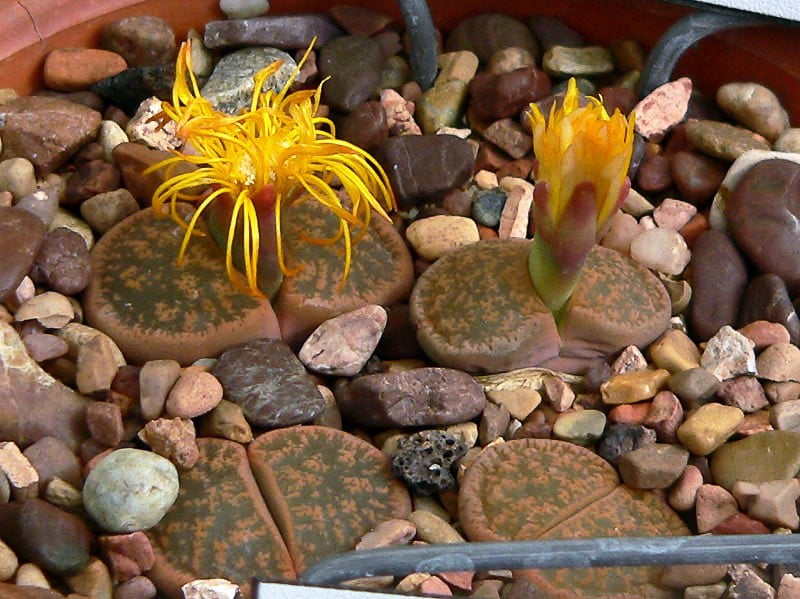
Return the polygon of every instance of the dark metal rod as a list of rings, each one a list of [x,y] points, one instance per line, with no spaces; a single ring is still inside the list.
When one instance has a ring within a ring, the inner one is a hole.
[[[750,26],[762,25],[770,23],[766,18],[748,13],[716,12],[699,11],[688,15],[679,20],[664,33],[648,56],[639,85],[639,96],[644,97],[656,88],[668,82],[677,63],[685,51],[705,37],[714,33],[725,30]]]
[[[536,569],[608,566],[648,566],[677,564],[786,563],[800,562],[800,535],[713,535],[666,537],[605,538],[532,541],[484,542],[421,546],[407,546],[350,552],[322,560],[306,570],[299,579],[302,583],[312,585],[330,585],[350,579],[382,575],[402,576],[415,572],[475,571],[497,569]]]
[[[423,91],[430,88],[437,74],[438,69],[437,54],[437,44],[435,30],[429,8],[425,0],[396,0],[403,16],[409,38],[409,61],[414,80],[419,84]]]

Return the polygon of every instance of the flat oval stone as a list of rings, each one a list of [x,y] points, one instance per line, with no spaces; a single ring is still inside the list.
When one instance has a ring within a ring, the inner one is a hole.
[[[283,245],[288,267],[297,271],[294,275],[285,277],[274,302],[282,337],[291,347],[298,349],[315,328],[328,319],[370,304],[389,306],[405,300],[409,295],[414,278],[412,259],[407,246],[390,221],[373,212],[369,228],[352,248],[351,269],[347,280],[343,281],[344,256],[340,243],[321,245],[304,242],[305,237],[321,239],[332,238],[338,234],[338,219],[314,200],[292,204],[282,215]]]
[[[377,89],[380,84],[386,59],[378,43],[371,38],[363,36],[340,36],[323,45],[318,59],[321,78],[331,77],[323,86],[322,99],[333,108],[347,113],[369,98]]]
[[[785,283],[778,275],[771,273],[766,273],[752,278],[745,289],[738,322],[740,327],[761,320],[784,325],[789,334],[791,342],[796,344],[800,343],[800,319],[792,303]]]
[[[735,243],[725,233],[711,229],[699,236],[693,246],[689,282],[692,288],[692,298],[689,308],[689,320],[693,333],[698,340],[704,341],[715,335],[720,328],[725,325],[733,326],[737,321],[743,293],[748,282],[747,267]]]
[[[401,210],[407,210],[427,199],[432,199],[466,183],[472,175],[474,160],[473,153],[467,141],[452,135],[409,135],[389,138],[375,146],[372,150],[373,155],[383,167],[390,181]]]
[[[789,431],[765,431],[731,443],[724,444],[714,452],[711,461],[711,472],[716,483],[730,491],[737,481],[757,483],[794,478],[800,469],[800,433]]]
[[[101,32],[100,44],[104,49],[115,52],[123,56],[128,66],[134,67],[143,66],[157,66],[173,61],[176,53],[176,38],[175,33],[170,24],[163,19],[153,16],[144,15],[127,17],[113,21],[104,26]]]
[[[790,126],[788,115],[775,94],[765,86],[754,82],[732,82],[721,86],[717,89],[716,98],[718,105],[736,121],[774,142],[784,130]]]
[[[711,120],[698,120],[690,119],[687,123],[685,129],[688,141],[697,149],[716,158],[732,162],[749,150],[770,150],[770,145],[765,138],[751,131],[725,123]]]
[[[535,365],[558,355],[560,343],[554,319],[534,290],[527,270],[527,257],[531,242],[524,240],[490,240],[474,243],[448,252],[422,274],[417,282],[410,300],[410,313],[420,344],[431,359],[439,365],[471,372],[487,373],[501,372]]]
[[[91,274],[91,268],[90,255],[84,240],[79,234],[64,227],[60,227],[49,232],[46,236],[36,256],[34,267],[31,276],[35,283],[45,283],[49,289],[67,295],[74,295],[80,293],[88,284]]]
[[[779,159],[769,159],[758,162],[746,172],[727,199],[725,213],[727,223],[733,237],[746,256],[763,272],[773,272],[783,279],[792,294],[800,292],[800,179],[800,164],[792,161]]]
[[[374,446],[348,433],[322,426],[303,426],[276,430],[263,434],[248,446],[248,456],[253,473],[286,543],[297,572],[301,573],[317,561],[353,549],[360,539],[380,523],[395,518],[407,518],[411,510],[411,502],[405,486],[392,475],[389,458]]]
[[[285,49],[306,49],[315,37],[319,47],[326,45],[334,37],[342,35],[342,31],[329,16],[320,14],[303,14],[301,15],[269,15],[262,17],[242,19],[213,21],[206,23],[204,31],[204,43],[210,50],[235,46],[269,46]]]
[[[3,257],[0,267],[0,302],[5,301],[16,289],[19,284],[31,269],[38,251],[44,239],[45,231],[42,221],[30,212],[13,207],[0,207],[0,253]]]
[[[87,565],[90,555],[91,532],[83,520],[40,499],[36,498],[20,502],[13,502],[0,506],[0,536],[23,560],[33,562],[44,570],[56,574],[74,573],[82,569]]]
[[[476,54],[482,63],[486,64],[497,51],[508,47],[522,48],[527,51],[537,60],[539,55],[539,45],[531,32],[523,22],[504,14],[490,13],[467,18],[461,21],[451,32],[447,39],[445,47],[449,51],[467,50]]]
[[[137,449],[125,448],[113,451],[103,458],[91,471],[87,477],[82,490],[84,508],[93,520],[106,530],[112,532],[123,533],[149,529],[158,523],[172,506],[178,494],[179,486],[178,474],[174,465],[167,459],[151,452]]]
[[[614,66],[610,52],[603,46],[585,46],[578,48],[573,47],[553,46],[542,57],[542,68],[549,75],[562,78],[567,77],[588,77],[600,75],[614,71]]]
[[[152,210],[142,210],[124,220],[104,235],[92,250],[92,277],[84,295],[84,307],[87,323],[109,335],[117,344],[129,362],[139,364],[156,359],[173,359],[187,366],[199,358],[214,357],[229,347],[253,339],[280,336],[276,318],[268,299],[254,297],[234,287],[227,276],[222,252],[209,237],[196,237],[189,243],[182,267],[175,265],[184,231],[168,217],[157,217]],[[246,288],[242,277],[241,288]]]
[[[156,554],[156,563],[146,574],[169,599],[181,599],[183,595],[180,588],[185,583],[211,575],[222,577],[241,585],[246,597],[249,593],[249,584],[254,572],[271,579],[290,580],[296,579],[296,571],[277,526],[264,500],[249,465],[245,448],[239,443],[217,438],[201,438],[197,440],[200,457],[193,469],[180,472],[180,490],[173,506],[157,525],[147,532]],[[225,551],[218,550],[218,545],[204,539],[217,539],[222,529],[224,536]]]
[[[285,343],[278,339],[263,338],[250,341],[227,350],[218,359],[210,372],[222,383],[225,399],[241,406],[248,421],[255,426],[264,427],[287,426],[310,421],[322,412],[325,406],[323,397],[300,361]]]
[[[531,103],[542,98],[550,93],[551,84],[549,79],[544,72],[532,66],[517,69],[504,73],[496,74],[489,71],[485,71],[471,80],[469,84],[469,90],[471,99],[470,106],[477,116],[491,120],[518,116],[521,110]]]
[[[445,368],[419,368],[402,372],[373,374],[356,378],[346,385],[337,389],[337,403],[343,415],[357,423],[366,426],[385,428],[415,426],[437,426],[465,422],[480,414],[486,403],[483,387],[466,373]]]

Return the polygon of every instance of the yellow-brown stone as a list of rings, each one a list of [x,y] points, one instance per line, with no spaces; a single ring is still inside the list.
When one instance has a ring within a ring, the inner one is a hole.
[[[692,413],[677,430],[677,435],[680,442],[694,454],[699,455],[708,455],[723,444],[738,428],[744,418],[744,414],[741,409],[716,403],[709,403],[702,406]]]
[[[624,404],[633,403],[649,399],[665,388],[670,375],[668,370],[660,368],[656,370],[647,369],[629,372],[613,376],[601,386],[602,401],[606,404]]]
[[[682,331],[675,329],[669,329],[660,337],[649,346],[649,353],[652,361],[657,367],[666,369],[672,374],[700,366],[700,353],[694,342]]]

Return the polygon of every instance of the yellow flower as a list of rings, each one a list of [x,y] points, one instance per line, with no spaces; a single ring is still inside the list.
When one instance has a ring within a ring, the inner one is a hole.
[[[573,290],[586,257],[627,195],[630,185],[627,174],[633,150],[634,130],[634,114],[627,118],[618,111],[609,116],[599,99],[590,97],[587,104],[581,106],[576,81],[571,78],[560,108],[554,103],[547,120],[536,105],[531,105],[530,120],[533,136],[533,150],[537,162],[533,213],[535,229],[534,241],[529,259],[529,270],[536,290],[551,310],[557,314],[562,309]]]
[[[249,290],[258,295],[257,272],[261,238],[259,226],[260,211],[274,211],[275,249],[281,271],[288,275],[293,273],[286,265],[281,244],[281,214],[288,202],[312,198],[330,209],[339,219],[339,231],[330,239],[307,239],[310,243],[327,244],[343,240],[345,254],[343,284],[350,271],[353,244],[365,232],[373,209],[388,220],[387,211],[397,207],[387,176],[375,159],[362,149],[335,137],[335,127],[329,119],[318,116],[322,83],[314,90],[288,91],[312,48],[313,43],[280,91],[262,91],[263,82],[282,66],[278,60],[254,76],[254,89],[249,108],[235,116],[217,111],[200,93],[191,65],[189,44],[183,44],[178,55],[171,104],[164,102],[162,119],[170,119],[176,123],[178,137],[186,142],[185,151],[150,167],[147,172],[167,168],[167,178],[153,194],[153,207],[159,214],[166,201],[171,203],[171,216],[186,230],[178,258],[180,264],[200,217],[210,204],[221,197],[233,202],[227,237],[226,266],[229,277],[233,280],[233,244],[237,227],[241,227],[245,274]],[[198,205],[188,222],[178,214],[176,202],[191,202]],[[171,176],[176,166],[184,161],[197,166],[192,172]],[[335,187],[340,184],[349,200],[349,206],[343,205]]]

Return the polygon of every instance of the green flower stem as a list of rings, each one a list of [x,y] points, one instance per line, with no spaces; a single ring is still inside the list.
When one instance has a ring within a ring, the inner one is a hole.
[[[550,245],[539,235],[534,235],[533,241],[528,259],[528,270],[535,290],[553,314],[557,324],[560,324],[566,304],[578,282],[584,261],[583,259],[575,266],[566,268],[557,261]]]

